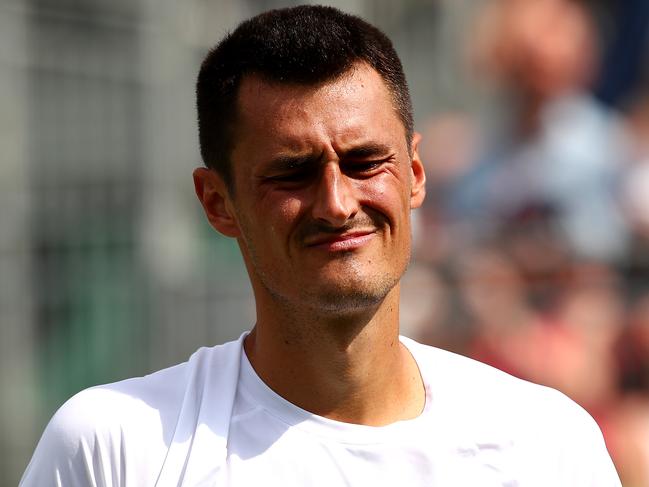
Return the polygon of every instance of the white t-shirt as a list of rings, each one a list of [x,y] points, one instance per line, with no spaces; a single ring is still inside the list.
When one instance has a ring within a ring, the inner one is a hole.
[[[256,485],[289,487],[320,486],[495,486],[612,487],[620,484],[596,424],[584,410],[558,392],[511,377],[484,364],[403,338],[418,364],[426,387],[426,407],[418,418],[381,427],[347,424],[316,416],[289,403],[266,386],[255,373],[242,350],[242,340],[210,349],[201,349],[189,362],[145,377],[89,389],[70,399],[56,414],[46,429],[20,485],[29,486],[245,486]]]

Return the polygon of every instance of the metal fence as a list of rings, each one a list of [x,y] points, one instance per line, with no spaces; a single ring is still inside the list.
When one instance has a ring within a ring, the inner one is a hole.
[[[185,2],[132,0],[4,0],[0,5],[0,342],[0,485],[16,485],[47,419],[66,398],[87,386],[141,374],[186,359],[196,347],[233,338],[254,323],[254,304],[236,244],[215,234],[205,222],[192,191],[191,169],[200,164],[195,126],[193,87],[198,65],[207,48],[243,18],[265,9],[291,3],[278,1],[194,0]],[[430,24],[436,13],[435,2],[419,1],[358,0],[338,5],[379,23],[392,35],[404,59],[420,114],[453,97],[431,97],[430,84],[455,87],[448,68],[439,77],[432,67],[441,55],[452,57],[444,43],[433,52]],[[457,2],[453,12],[467,11],[469,2]]]

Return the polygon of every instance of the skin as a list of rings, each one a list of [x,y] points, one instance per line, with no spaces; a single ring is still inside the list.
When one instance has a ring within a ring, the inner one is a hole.
[[[239,91],[237,128],[231,157],[235,189],[231,193],[216,171],[200,167],[193,172],[196,192],[214,229],[237,240],[250,277],[256,302],[257,323],[243,345],[256,372],[274,391],[301,408],[332,419],[365,425],[383,425],[417,416],[424,406],[424,387],[414,359],[398,340],[399,281],[410,259],[411,229],[409,212],[423,202],[425,175],[417,151],[419,135],[407,142],[403,125],[396,113],[390,93],[376,71],[361,63],[334,81],[309,86],[266,82],[253,74],[244,78]]]

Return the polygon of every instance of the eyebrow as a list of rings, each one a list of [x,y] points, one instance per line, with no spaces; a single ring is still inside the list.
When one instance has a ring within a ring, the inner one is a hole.
[[[359,159],[368,157],[377,156],[387,155],[391,153],[391,149],[386,145],[379,143],[374,143],[370,142],[370,143],[360,145],[360,146],[353,147],[343,153],[341,157],[348,158],[357,158]]]
[[[279,155],[270,161],[269,166],[270,167],[276,170],[291,170],[316,164],[320,158],[318,155],[307,154],[305,155]]]
[[[272,159],[269,163],[269,167],[275,170],[292,170],[315,165],[320,161],[322,155],[316,154],[297,154],[295,155],[287,154],[285,155],[280,155]],[[352,147],[341,154],[341,158],[354,159],[387,155],[391,153],[391,149],[385,144],[369,142],[358,146]]]

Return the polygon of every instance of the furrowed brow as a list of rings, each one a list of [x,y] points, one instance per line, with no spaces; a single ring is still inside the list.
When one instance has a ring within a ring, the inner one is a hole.
[[[359,146],[353,147],[346,151],[345,150],[344,156],[345,158],[356,159],[360,159],[369,157],[384,156],[390,155],[391,149],[386,145],[378,143],[368,143]]]

